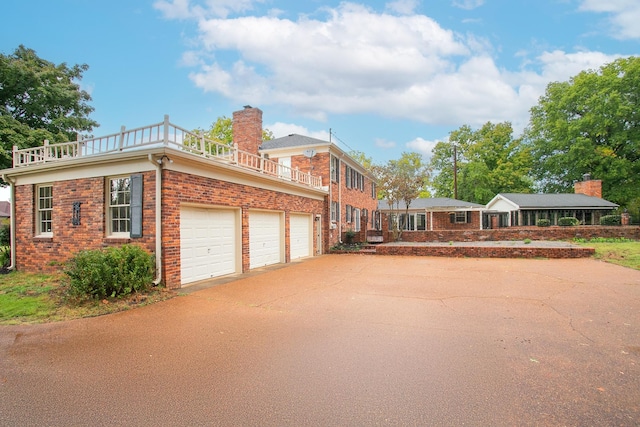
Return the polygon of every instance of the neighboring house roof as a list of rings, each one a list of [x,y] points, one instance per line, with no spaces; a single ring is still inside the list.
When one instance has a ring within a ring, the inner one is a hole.
[[[497,200],[501,199],[509,202],[519,209],[616,209],[619,205],[600,198],[579,194],[568,193],[564,194],[534,194],[512,193],[500,193],[491,201],[486,205],[489,209]]]
[[[297,134],[291,134],[287,136],[278,138],[262,142],[259,150],[269,150],[286,148],[303,146],[322,145],[322,146],[331,145],[332,143],[315,138],[310,137]]]
[[[484,209],[484,205],[448,198],[420,198],[412,201],[409,205],[410,210],[477,210]],[[379,200],[378,203],[379,210],[391,210],[387,201],[385,200]],[[398,209],[402,210],[406,210],[406,204],[402,200],[399,204]]]
[[[0,218],[10,218],[11,216],[11,206],[10,202],[6,201],[0,201]]]

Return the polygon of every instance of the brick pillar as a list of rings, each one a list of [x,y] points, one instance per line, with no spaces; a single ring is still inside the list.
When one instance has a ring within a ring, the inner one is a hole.
[[[263,112],[258,108],[254,108],[250,106],[245,106],[243,110],[233,112],[232,126],[233,130],[233,142],[238,145],[238,149],[254,154],[259,154],[258,149],[262,142],[262,116]]]

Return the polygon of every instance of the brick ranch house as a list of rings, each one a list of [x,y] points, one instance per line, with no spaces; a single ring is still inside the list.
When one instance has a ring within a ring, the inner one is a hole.
[[[156,280],[171,288],[178,288],[204,279],[248,271],[255,268],[321,254],[342,238],[340,231],[354,225],[355,214],[362,218],[375,209],[376,201],[362,195],[375,193],[371,177],[354,161],[335,145],[317,143],[313,157],[305,145],[288,147],[286,154],[277,148],[260,150],[262,143],[262,110],[248,106],[233,114],[234,145],[230,147],[207,139],[170,123],[167,115],[161,123],[90,139],[25,149],[13,149],[13,168],[0,171],[3,179],[11,185],[12,209],[12,268],[27,271],[52,271],[79,250],[102,248],[130,243],[142,246],[156,257]],[[359,224],[366,230],[368,221]]]

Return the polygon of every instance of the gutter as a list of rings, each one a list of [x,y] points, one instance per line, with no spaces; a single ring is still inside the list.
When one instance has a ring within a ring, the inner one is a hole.
[[[11,271],[15,269],[16,262],[15,245],[15,218],[16,214],[15,199],[15,182],[5,174],[2,174],[2,179],[10,184],[11,211],[10,224],[10,252],[11,256],[9,268],[8,266],[7,270]]]
[[[154,159],[152,154],[148,154],[148,161],[154,165],[156,171],[155,188],[156,197],[155,216],[155,235],[156,233],[155,242],[155,250],[156,254],[155,258],[156,264],[156,277],[153,283],[156,286],[160,284],[162,280],[162,207],[162,174],[163,160],[167,155],[163,155],[160,159]]]

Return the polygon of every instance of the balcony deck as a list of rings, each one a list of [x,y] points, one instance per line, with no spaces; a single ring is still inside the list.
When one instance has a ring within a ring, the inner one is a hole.
[[[104,136],[63,143],[50,144],[46,140],[43,146],[24,149],[13,148],[13,168],[20,168],[55,162],[64,162],[68,160],[147,148],[168,147],[246,170],[261,173],[278,179],[294,182],[318,189],[323,189],[321,177],[302,172],[255,154],[239,150],[237,145],[231,146],[209,139],[203,136],[170,123],[169,117],[165,116],[163,122],[128,130],[123,126],[120,132]]]

